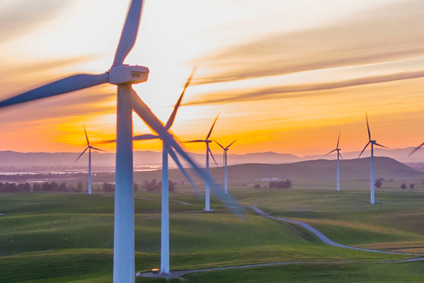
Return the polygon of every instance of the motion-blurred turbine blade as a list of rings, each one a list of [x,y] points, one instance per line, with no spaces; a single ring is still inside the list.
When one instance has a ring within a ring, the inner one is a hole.
[[[214,121],[210,130],[205,140],[208,140],[211,135],[212,132],[216,122],[219,116],[219,114],[218,114]]]
[[[236,138],[235,140],[228,145],[225,149],[229,149],[230,146],[234,144],[237,140]]]
[[[90,146],[89,141],[89,140],[86,129],[85,125],[82,127],[84,127],[84,131],[87,143],[88,148]]]
[[[335,149],[331,151],[324,155],[326,156],[332,153],[333,152],[334,152],[338,149]]]
[[[149,127],[160,136],[163,137],[167,135],[168,133],[165,128],[161,121],[157,118],[151,110],[138,95],[133,89],[132,92],[132,106],[134,111],[146,124]]]
[[[336,148],[338,149],[339,148],[339,144],[341,131],[339,131],[339,134]]]
[[[409,153],[409,157],[410,156],[413,154],[422,147],[424,146],[424,142],[421,144],[412,151]]]
[[[113,66],[117,66],[122,65],[125,59],[133,47],[135,43],[138,33],[141,16],[143,4],[143,0],[132,0],[131,4],[128,11],[126,19],[120,38],[114,59]]]
[[[92,149],[103,152],[108,152],[106,151],[95,147],[91,147]]]
[[[374,144],[376,145],[383,148],[387,149],[389,148],[380,144],[376,143]]]
[[[342,159],[344,159],[340,152],[338,152],[339,157]]]
[[[367,128],[369,140],[371,140],[371,134],[369,126],[368,117],[366,112],[366,118]]]
[[[177,112],[180,106],[184,95],[186,90],[190,84],[190,83],[195,72],[197,67],[195,66],[193,69],[193,70],[185,85],[183,90],[179,98],[179,99],[174,107],[173,111],[170,116],[165,126],[166,130],[169,130],[172,126],[174,122]]]
[[[78,90],[106,83],[108,83],[109,79],[108,73],[97,75],[93,75],[83,74],[75,75],[50,83],[35,89],[23,93],[7,99],[0,102],[0,107],[4,107],[39,99],[45,98]]]
[[[213,141],[220,146],[224,151],[225,149],[220,143],[215,140]]]
[[[175,149],[177,153],[187,161],[192,167],[195,171],[198,176],[204,181],[210,179],[211,188],[213,189],[215,193],[226,205],[229,208],[235,213],[240,216],[246,214],[246,210],[229,194],[225,194],[225,192],[222,187],[215,183],[212,179],[207,176],[205,171],[198,166],[189,156],[176,141],[166,130],[164,126],[161,122],[151,111],[138,95],[133,90],[132,101],[132,105],[134,110],[141,119],[152,129],[161,136],[162,140]]]
[[[231,209],[236,215],[241,216],[245,215],[246,211],[244,207],[239,204],[230,194],[225,194],[225,190],[210,177],[210,185],[214,192],[218,197],[221,201],[225,203],[227,207]],[[172,147],[177,151],[179,155],[187,161],[192,167],[198,176],[205,182],[208,178],[205,171],[199,167],[174,139],[170,139],[169,142]]]
[[[133,137],[133,140],[146,140],[159,139],[159,136],[158,135],[148,134],[144,134],[142,135],[138,135]]]
[[[209,153],[213,160],[217,168],[218,167],[219,167],[213,154],[211,150],[210,149],[209,147],[208,149]]]
[[[178,157],[171,147],[169,147],[169,154],[176,164],[185,177],[188,181],[195,192],[198,196],[200,198],[202,198],[202,195],[195,185],[191,178],[188,174],[184,167],[182,165],[178,158]]]
[[[89,148],[88,147],[86,148],[85,149],[78,157],[74,162],[75,164],[82,156]]]
[[[359,159],[362,154],[366,149],[370,143],[371,142],[368,142],[359,155],[358,157]]]

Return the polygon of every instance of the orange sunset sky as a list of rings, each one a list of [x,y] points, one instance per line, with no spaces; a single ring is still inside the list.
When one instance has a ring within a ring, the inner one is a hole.
[[[172,130],[182,140],[204,138],[216,115],[221,112],[212,137],[225,144],[238,137],[237,146],[232,147],[232,153],[241,153],[270,151],[300,155],[323,154],[334,148],[339,130],[342,130],[341,147],[344,151],[360,151],[367,141],[365,115],[367,111],[374,139],[391,148],[418,146],[424,138],[424,0],[302,0],[292,1],[270,0],[146,0],[137,44],[125,63],[148,66],[150,70],[149,82],[133,86],[157,116],[166,121],[193,66],[198,66],[193,83],[188,90]],[[110,68],[128,6],[129,1],[103,0],[1,0],[0,5],[0,98],[3,99],[73,73],[102,73]],[[105,85],[0,111],[0,150],[57,152],[62,151],[80,152],[84,145],[83,124],[93,142],[114,138],[115,126],[116,86]],[[135,150],[161,150],[160,141],[135,143]],[[134,134],[150,133],[149,128],[135,115]],[[185,145],[189,151],[203,152],[203,144]],[[103,145],[104,150],[114,151],[114,145]]]

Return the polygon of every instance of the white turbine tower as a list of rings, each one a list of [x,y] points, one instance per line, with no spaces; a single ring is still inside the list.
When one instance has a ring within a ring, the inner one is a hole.
[[[371,140],[371,134],[368,121],[368,117],[366,114],[366,118],[367,128],[369,140],[361,152],[358,157],[359,158],[366,149],[370,143],[371,145],[371,155],[370,184],[370,204],[374,204],[375,202],[375,194],[374,190],[375,186],[374,179],[374,145],[379,147],[388,148],[376,142],[376,140]]]
[[[224,186],[226,195],[228,192],[228,182],[227,165],[227,153],[229,149],[229,147],[237,141],[237,139],[232,142],[226,147],[223,146],[215,140],[214,140],[224,151],[223,158],[225,170],[225,181]]]
[[[218,114],[213,123],[208,134],[204,140],[193,140],[185,142],[187,143],[205,143],[206,145],[206,171],[205,192],[205,206],[204,210],[207,212],[211,211],[210,210],[210,179],[209,160],[209,155],[211,156],[215,163],[217,165],[216,161],[210,149],[209,143],[213,141],[209,139],[211,135],[216,122],[219,116],[219,114]]]
[[[117,85],[117,124],[116,167],[114,237],[113,282],[118,283],[130,283],[135,282],[134,231],[134,202],[133,179],[133,144],[132,109],[189,163],[200,177],[204,180],[209,180],[208,175],[197,166],[135,92],[132,87],[133,84],[141,83],[147,81],[149,69],[141,66],[132,66],[123,64],[125,59],[133,47],[137,37],[141,15],[143,0],[132,0],[128,12],[118,45],[112,67],[104,73],[95,75],[85,74],[73,75],[23,93],[0,102],[0,107],[4,107],[67,93],[107,83]],[[231,197],[226,195],[216,183],[212,182],[214,191],[226,204],[230,208],[238,214],[242,214],[246,211]]]
[[[91,146],[89,140],[86,130],[85,125],[84,127],[84,131],[86,139],[87,145],[87,146],[84,150],[78,157],[74,162],[75,163],[80,159],[87,150],[89,151],[89,156],[88,175],[88,184],[87,188],[89,196],[92,192],[92,188],[91,169],[91,150],[103,151],[105,151],[98,148]]]
[[[340,152],[341,149],[339,147],[340,136],[341,132],[339,132],[338,140],[337,143],[336,148],[326,154],[327,155],[328,155],[336,151],[337,151],[337,191],[340,191],[340,158],[344,159],[343,158]]]

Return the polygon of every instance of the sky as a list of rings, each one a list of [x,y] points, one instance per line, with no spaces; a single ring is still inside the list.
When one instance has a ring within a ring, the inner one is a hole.
[[[231,151],[238,154],[269,151],[299,155],[322,154],[334,149],[340,130],[342,151],[360,151],[368,140],[364,115],[368,114],[373,139],[390,148],[415,147],[424,141],[424,21],[424,2],[420,0],[302,0],[292,1],[270,0],[261,1],[245,0],[145,0],[138,41],[125,63],[146,66],[150,69],[149,81],[133,87],[161,120],[166,122],[193,67],[197,68],[192,84],[188,89],[172,130],[181,141],[204,138],[216,116],[220,114],[212,137],[225,145],[238,138]],[[0,100],[71,74],[82,73],[103,73],[110,68],[127,10],[129,1],[100,0],[1,0],[0,5]],[[0,149],[27,152],[79,152],[85,147],[84,124],[92,143],[113,139],[116,131],[116,85],[102,85],[74,93],[0,110]],[[135,150],[161,150],[159,141],[135,142]],[[152,132],[138,117],[134,115],[134,135]],[[204,152],[202,144],[185,144],[189,151]],[[114,152],[114,145],[102,144],[102,148]]]

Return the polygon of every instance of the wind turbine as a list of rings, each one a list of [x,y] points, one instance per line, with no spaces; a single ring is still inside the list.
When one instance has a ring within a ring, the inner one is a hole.
[[[207,212],[211,211],[210,210],[210,179],[209,160],[209,153],[216,165],[217,165],[216,161],[210,149],[209,143],[213,141],[209,139],[210,137],[217,120],[219,116],[219,114],[218,114],[213,123],[205,139],[203,140],[196,140],[186,141],[186,143],[202,143],[202,142],[206,144],[206,171],[205,192],[205,206],[204,210]]]
[[[371,144],[371,163],[370,182],[370,203],[373,204],[375,203],[375,194],[374,189],[375,185],[374,180],[374,145],[379,147],[388,148],[376,142],[376,140],[371,140],[371,134],[369,126],[368,117],[366,113],[366,119],[368,135],[369,140],[361,152],[358,157],[358,159],[370,144]]]
[[[215,140],[214,140],[224,151],[223,157],[224,161],[225,173],[225,184],[224,189],[225,187],[225,192],[227,195],[228,191],[228,183],[227,166],[227,152],[229,149],[229,147],[237,141],[237,139],[232,142],[226,147],[223,146]]]
[[[89,151],[89,157],[88,174],[88,192],[89,196],[92,192],[92,188],[91,173],[91,150],[103,151],[105,151],[98,148],[91,146],[89,140],[86,130],[85,125],[84,128],[85,137],[86,137],[87,146],[84,150],[78,157],[74,162],[75,163],[80,159],[87,150]]]
[[[416,152],[417,151],[424,146],[424,142],[421,144],[412,151],[409,153],[409,157],[410,156]]]
[[[337,151],[337,191],[340,191],[340,162],[339,158],[343,158],[340,152],[341,149],[339,147],[340,136],[341,132],[339,132],[338,140],[337,143],[336,148],[326,154],[327,155],[328,155],[336,151]]]
[[[95,75],[85,74],[77,74],[20,94],[0,102],[0,107],[4,107],[67,93],[107,83],[117,85],[117,117],[116,174],[114,236],[114,248],[113,279],[114,283],[128,283],[135,282],[134,219],[133,163],[133,144],[132,109],[136,112],[140,117],[178,152],[193,168],[198,175],[204,180],[208,180],[206,173],[197,166],[147,106],[133,90],[132,85],[147,81],[149,69],[141,66],[132,66],[123,64],[125,59],[134,46],[137,37],[143,4],[143,0],[132,0],[128,12],[118,45],[112,67],[104,73]],[[238,214],[244,214],[245,210],[231,197],[226,195],[218,185],[213,182],[213,188],[220,199],[224,201],[226,205]]]
[[[201,197],[201,195],[194,183],[181,163],[178,157],[169,145],[163,139],[162,170],[161,206],[161,253],[160,274],[169,274],[170,270],[170,262],[169,257],[170,257],[169,234],[169,195],[168,154],[169,154],[183,174],[199,197]],[[188,79],[180,96],[165,126],[166,130],[170,130],[172,126],[186,90],[189,85],[194,74],[195,68]],[[141,141],[148,140],[161,139],[160,135],[146,134],[134,136],[133,140]],[[116,142],[114,140],[108,142]]]

